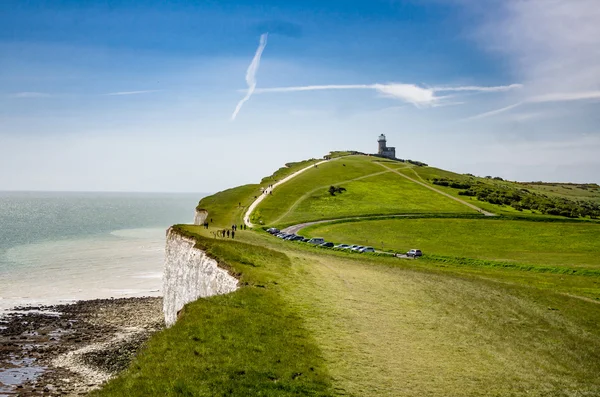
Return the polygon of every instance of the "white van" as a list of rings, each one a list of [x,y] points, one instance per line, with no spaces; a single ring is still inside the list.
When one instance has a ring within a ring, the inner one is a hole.
[[[317,245],[321,244],[325,242],[324,238],[311,238],[308,242],[308,243]]]

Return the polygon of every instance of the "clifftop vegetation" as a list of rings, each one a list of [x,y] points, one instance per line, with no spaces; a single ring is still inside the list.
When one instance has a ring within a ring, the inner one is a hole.
[[[594,219],[600,217],[600,202],[595,202],[583,199],[576,200],[557,196],[552,196],[516,186],[492,184],[473,178],[469,181],[443,178],[432,178],[432,184],[449,187],[462,190],[457,193],[462,196],[475,197],[479,200],[493,204],[510,206],[518,211],[527,210],[537,211],[541,214],[562,216],[572,218],[587,217]],[[588,185],[574,185],[578,187],[583,186],[585,188],[598,186],[594,184]]]

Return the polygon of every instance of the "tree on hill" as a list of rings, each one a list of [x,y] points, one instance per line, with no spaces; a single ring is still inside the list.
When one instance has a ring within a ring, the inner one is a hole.
[[[347,190],[343,187],[336,187],[332,185],[328,190],[331,196],[335,196],[336,193],[342,193],[346,191]]]

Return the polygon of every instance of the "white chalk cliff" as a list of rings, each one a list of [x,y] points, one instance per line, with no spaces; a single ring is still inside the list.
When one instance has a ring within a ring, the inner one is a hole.
[[[238,289],[238,280],[218,265],[217,261],[207,256],[201,249],[195,248],[195,240],[182,236],[170,227],[167,232],[164,273],[163,278],[163,310],[167,327],[171,326],[176,322],[178,313],[186,303],[194,301],[199,298],[229,293]]]
[[[203,209],[196,209],[195,213],[194,224],[195,225],[203,225],[206,220],[208,216],[208,211],[207,211]]]

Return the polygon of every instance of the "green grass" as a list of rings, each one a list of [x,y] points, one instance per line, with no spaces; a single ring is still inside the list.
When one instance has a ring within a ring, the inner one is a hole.
[[[324,257],[313,265],[297,287],[297,300],[304,303],[307,327],[312,331],[321,348],[334,381],[333,385],[338,395],[374,396],[536,396],[596,395],[600,390],[597,372],[600,367],[600,347],[596,322],[600,314],[598,305],[532,288],[526,288],[455,275],[413,271],[403,268],[401,264],[381,259],[364,261],[336,260]]]
[[[227,295],[202,299],[186,305],[176,326],[154,335],[127,371],[93,395],[108,396],[340,395],[350,396],[600,396],[600,276],[533,271],[526,266],[501,267],[494,264],[529,262],[539,270],[543,267],[598,268],[598,225],[590,222],[538,222],[502,219],[446,218],[372,220],[330,224],[312,228],[314,233],[329,230],[345,242],[352,238],[379,241],[384,231],[377,222],[390,223],[384,247],[410,248],[433,239],[431,251],[420,245],[426,252],[439,254],[431,259],[405,260],[330,250],[279,240],[261,231],[238,231],[236,240],[207,238],[213,230],[239,220],[261,184],[233,188],[200,201],[214,221],[209,231],[193,226],[177,226],[180,233],[196,238],[199,247],[240,277],[240,290]],[[353,156],[334,160],[298,177],[302,183],[283,186],[275,191],[297,198],[311,191],[306,186],[329,186],[337,177],[351,179],[385,170],[367,157]],[[328,203],[312,209],[302,200],[289,214],[305,208],[303,216],[323,216],[320,208],[330,208],[325,215],[363,204],[368,211],[376,211],[363,202],[371,191],[384,206],[386,192],[372,189],[351,200]],[[281,210],[284,200],[265,205],[263,215],[275,220],[286,213],[291,204]],[[363,179],[342,185],[358,193]],[[424,200],[447,199],[430,190]],[[406,166],[395,162],[385,162],[394,168]],[[398,183],[412,183],[396,174]],[[372,177],[393,177],[392,173],[382,173]],[[513,253],[515,240],[522,251]]]
[[[294,172],[320,161],[316,159],[302,161],[293,163],[289,163],[276,171],[270,176],[263,178],[259,184],[248,184],[225,190],[201,199],[197,207],[199,209],[210,209],[208,220],[213,220],[212,226],[221,227],[229,227],[234,224],[243,224],[243,216],[247,208],[261,192],[261,187],[265,187],[270,184],[273,184]]]
[[[330,378],[324,365],[320,350],[303,324],[303,320],[282,297],[282,290],[277,281],[290,272],[291,264],[287,255],[263,247],[236,242],[208,239],[195,233],[202,229],[184,225],[177,230],[196,239],[203,250],[240,275],[241,289],[231,294],[198,300],[185,306],[182,315],[173,327],[155,335],[130,367],[117,378],[109,382],[101,391],[93,394],[101,396],[246,396],[251,395],[274,396],[310,395],[331,395]]]
[[[262,233],[247,231],[239,235],[245,243],[196,237],[205,251],[241,274],[243,288],[232,294],[200,300],[186,306],[183,316],[174,327],[153,337],[145,350],[121,377],[111,382],[97,395],[246,395],[459,396],[547,396],[594,395],[600,392],[600,380],[596,375],[600,369],[600,305],[554,292],[558,288],[543,288],[544,284],[564,285],[562,292],[573,293],[577,287],[600,288],[590,278],[526,273],[522,282],[523,272],[482,268],[440,267],[427,260],[410,261],[388,258],[353,255],[285,242]],[[185,233],[203,233],[202,228],[184,227]]]
[[[413,248],[418,248],[429,254],[482,259],[497,261],[512,261],[520,263],[542,265],[556,265],[572,267],[600,267],[600,224],[572,222],[540,222],[494,219],[399,219],[391,219],[314,225],[302,230],[302,235],[324,237],[329,241],[372,245],[380,249],[382,241],[385,249],[391,249],[401,252]]]
[[[211,226],[220,227],[229,227],[234,224],[242,224],[243,220],[243,215],[246,209],[253,201],[255,196],[260,193],[260,185],[256,184],[249,184],[230,189],[225,190],[216,194],[202,198],[196,208],[208,209],[209,213],[207,221],[213,220]]]
[[[414,183],[379,166],[380,159],[364,156],[351,156],[327,163],[304,173],[277,188],[272,196],[267,197],[253,214],[253,222],[268,224],[290,224],[321,219],[330,219],[366,215],[380,215],[406,213],[467,213],[475,211],[453,200],[437,194],[426,188]],[[328,191],[330,185],[341,186],[347,189],[344,193],[331,196]],[[395,162],[384,162],[389,165],[403,164]]]
[[[593,187],[582,189],[579,185],[561,184],[550,184],[520,183],[509,181],[469,176],[464,174],[458,174],[453,172],[432,167],[411,167],[399,167],[398,170],[402,173],[410,177],[415,178],[455,197],[459,198],[477,206],[485,210],[498,214],[522,217],[529,217],[534,216],[544,218],[564,218],[562,217],[542,214],[537,211],[525,210],[519,211],[509,206],[492,204],[484,201],[481,201],[474,197],[462,196],[458,194],[462,189],[456,189],[432,184],[433,178],[442,179],[446,179],[463,182],[468,182],[472,183],[477,181],[482,182],[491,187],[514,189],[526,189],[534,193],[545,195],[552,197],[561,197],[573,200],[600,201],[600,189]]]

